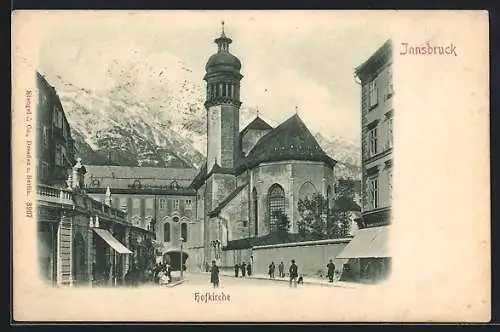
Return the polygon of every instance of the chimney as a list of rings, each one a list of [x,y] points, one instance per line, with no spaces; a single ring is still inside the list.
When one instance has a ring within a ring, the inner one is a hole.
[[[73,166],[72,187],[76,189],[78,188],[83,189],[84,187],[84,181],[86,172],[86,168],[81,164],[81,158],[77,158],[77,163]]]

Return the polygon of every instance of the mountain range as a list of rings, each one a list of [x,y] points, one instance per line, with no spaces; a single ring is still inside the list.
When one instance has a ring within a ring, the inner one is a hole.
[[[204,99],[204,86],[193,75],[191,70],[179,59],[172,59],[160,70],[137,58],[136,62],[115,60],[107,66],[107,75],[114,82],[104,89],[95,89],[79,86],[54,70],[41,73],[56,90],[59,96],[72,130],[72,135],[75,141],[76,156],[82,158],[85,164],[103,165],[107,164],[129,166],[180,167],[201,167],[206,150],[206,112],[203,105]],[[358,178],[360,170],[360,154],[359,145],[339,137],[332,137],[319,133],[313,133],[325,152],[338,161],[337,176]],[[241,129],[255,117],[255,109],[250,106],[242,106],[240,113]],[[278,124],[268,121],[273,126]]]

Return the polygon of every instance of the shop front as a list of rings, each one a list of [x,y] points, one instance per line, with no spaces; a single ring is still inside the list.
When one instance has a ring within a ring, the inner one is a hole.
[[[359,230],[355,236],[339,255],[335,258],[349,260],[344,264],[342,279],[347,280],[372,283],[376,283],[384,280],[389,276],[391,268],[391,257],[388,249],[389,231],[389,226],[378,226]]]
[[[97,228],[93,227],[95,246],[95,258],[93,266],[93,273],[94,285],[99,286],[117,286],[123,283],[124,271],[124,266],[125,256],[133,253],[119,241],[109,230],[101,228]]]

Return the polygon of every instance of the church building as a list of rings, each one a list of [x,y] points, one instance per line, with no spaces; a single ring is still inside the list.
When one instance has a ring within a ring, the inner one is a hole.
[[[243,77],[241,70],[242,65],[239,59],[231,53],[229,47],[232,41],[225,33],[223,24],[221,36],[214,40],[219,50],[208,59],[204,79],[206,83],[207,139],[207,160],[191,184],[191,188],[196,189],[196,219],[200,221],[200,231],[203,235],[203,248],[190,250],[191,264],[201,266],[216,258],[222,266],[227,265],[221,258],[222,250],[232,241],[269,235],[278,230],[277,210],[287,216],[290,222],[288,232],[297,234],[299,217],[298,204],[299,199],[319,192],[328,200],[328,204],[333,204],[334,176],[335,161],[324,152],[312,134],[297,113],[274,128],[258,116],[240,132],[240,83]],[[242,258],[248,262],[250,258]]]

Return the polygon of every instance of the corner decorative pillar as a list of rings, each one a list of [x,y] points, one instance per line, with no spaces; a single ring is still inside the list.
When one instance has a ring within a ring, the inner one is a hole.
[[[63,211],[61,217],[57,233],[57,285],[67,285],[72,286],[73,280],[72,276],[73,272],[72,256],[73,244],[73,236],[72,217],[70,213]]]

